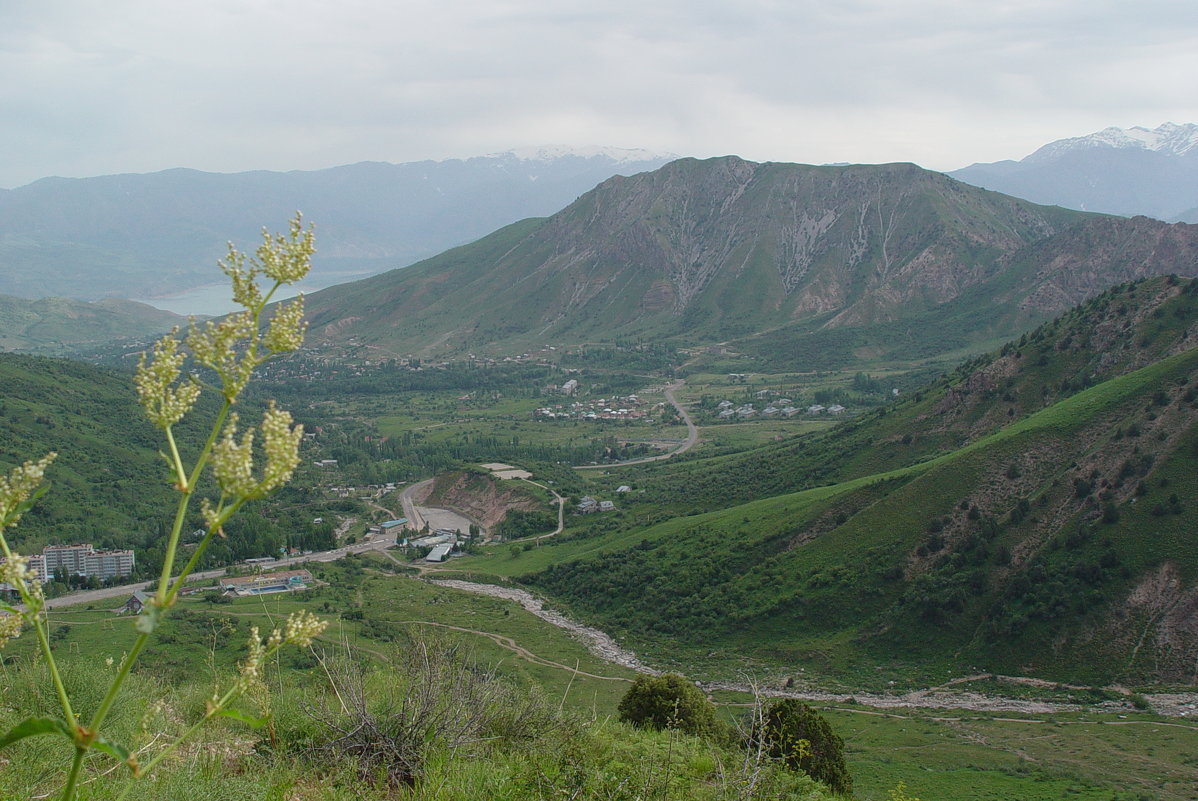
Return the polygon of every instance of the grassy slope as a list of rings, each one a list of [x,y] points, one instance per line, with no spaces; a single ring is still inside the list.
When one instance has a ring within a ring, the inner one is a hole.
[[[653,770],[673,776],[678,797],[703,798],[713,785],[706,775],[705,788],[691,783],[706,762],[697,743],[675,738],[673,744],[626,729],[608,719],[631,674],[595,659],[565,632],[543,623],[514,605],[433,587],[409,578],[374,574],[369,566],[387,567],[385,556],[318,566],[329,586],[309,594],[236,600],[216,605],[186,598],[164,626],[163,639],[135,677],[134,689],[115,720],[118,730],[133,732],[144,712],[139,699],[164,700],[168,714],[151,719],[151,729],[201,710],[212,673],[228,675],[240,657],[250,624],[267,627],[292,610],[305,607],[335,623],[318,648],[329,649],[345,639],[373,665],[391,647],[410,648],[410,635],[453,644],[483,666],[496,666],[503,679],[540,687],[550,706],[594,721],[581,736],[524,749],[516,761],[485,754],[453,760],[437,769],[432,782],[445,794],[462,799],[503,797],[516,765],[552,767],[551,754],[587,752],[586,769],[597,779],[617,765],[644,778]],[[922,801],[996,801],[1069,797],[1091,801],[1132,801],[1138,791],[1171,801],[1187,798],[1191,729],[1147,715],[1118,716],[1097,710],[1049,716],[963,713],[950,711],[879,710],[843,703],[822,710],[846,743],[846,755],[859,801],[884,801],[898,781]],[[184,758],[145,783],[139,798],[265,797],[284,792],[305,800],[359,798],[364,791],[354,778],[325,763],[322,782],[305,781],[313,766],[251,747],[257,733],[229,722],[206,730],[207,747],[225,753],[221,767]],[[105,656],[118,656],[132,634],[132,621],[103,610],[67,609],[53,613],[56,647],[68,658],[67,681],[93,703]],[[320,681],[309,657],[288,653],[282,661],[283,673],[268,675],[276,717],[275,734],[285,744],[311,727],[301,709],[318,697]],[[0,765],[0,786],[30,796],[48,790],[49,741],[30,741],[10,764]],[[22,712],[47,711],[53,699],[32,691],[31,676],[21,666],[31,643],[25,637],[12,643],[5,675],[19,702],[0,712],[0,729]],[[532,662],[495,643],[489,636],[444,627],[479,630],[508,638],[545,660],[625,681],[601,681]],[[720,691],[714,697],[728,715],[739,714],[747,696]],[[121,786],[115,774],[99,783],[98,798]],[[619,744],[618,754],[601,744]]]
[[[46,475],[52,488],[15,531],[16,539],[40,544],[49,541],[94,541],[97,546],[141,540],[134,532],[146,533],[146,522],[154,520],[173,495],[162,479],[156,433],[144,419],[127,375],[68,361],[3,354],[0,358],[0,385],[4,386],[0,407],[0,465],[5,469],[53,450],[60,454]]]
[[[166,332],[174,326],[186,323],[183,317],[136,302],[110,299],[89,303],[63,298],[44,298],[34,301],[0,295],[0,349],[39,353],[49,355],[61,354],[81,347],[123,340],[146,338]]]
[[[1174,625],[1198,570],[1188,543],[1193,511],[1169,499],[1195,497],[1193,387],[1185,387],[1198,363],[1198,351],[1189,350],[1083,390],[1071,383],[1081,361],[1092,367],[1092,353],[1069,344],[1070,318],[1082,328],[1086,315],[1079,313],[1026,339],[1019,360],[1030,365],[1020,380],[973,392],[990,400],[972,405],[961,390],[943,407],[954,379],[893,415],[847,424],[845,459],[827,459],[823,476],[848,480],[702,514],[679,517],[645,528],[630,523],[609,534],[548,545],[518,556],[479,561],[477,569],[521,576],[585,614],[658,650],[693,645],[685,660],[716,645],[778,665],[813,664],[844,676],[881,660],[924,675],[971,665],[1095,681],[1185,679],[1195,644]],[[1131,328],[1134,346],[1112,370],[1124,369],[1158,354],[1138,351],[1177,346],[1194,298],[1173,292]],[[700,475],[695,491],[713,496],[721,486],[753,485],[728,469],[747,462],[727,457],[676,469],[679,478]],[[906,447],[894,436],[915,419],[927,426],[953,418],[961,425],[919,435]],[[1002,408],[1033,408],[1060,393],[1065,398],[1004,427]],[[1177,580],[1175,593],[1138,601],[1157,584]],[[1102,317],[1110,304],[1125,300],[1107,298],[1089,312]],[[801,475],[802,458],[791,458],[789,469]],[[859,443],[887,442],[875,450]],[[1174,612],[1152,611],[1161,603]]]

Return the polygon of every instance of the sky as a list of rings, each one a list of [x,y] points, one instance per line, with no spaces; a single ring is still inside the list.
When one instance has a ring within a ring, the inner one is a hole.
[[[13,188],[47,176],[81,177],[182,167],[213,171],[316,169],[361,161],[399,162],[471,156],[542,144],[617,146],[701,157],[735,154],[748,159],[814,163],[910,161],[939,170],[1027,155],[1045,143],[1106,128],[1198,122],[1198,4],[1190,0],[727,0],[184,0],[3,0],[0,19],[0,188]]]

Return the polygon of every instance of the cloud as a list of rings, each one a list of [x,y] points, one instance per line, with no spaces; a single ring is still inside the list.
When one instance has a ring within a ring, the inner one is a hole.
[[[697,155],[736,153],[758,159],[813,161],[913,160],[936,168],[1024,155],[1047,141],[1110,126],[1198,120],[1198,99],[1188,85],[1198,68],[1198,25],[1188,7],[1174,2],[975,2],[842,0],[838,2],[619,0],[605,2],[506,0],[291,2],[246,0],[177,4],[114,0],[102,5],[49,0],[6,9],[0,31],[0,70],[23,78],[0,85],[1,145],[10,156],[0,174],[0,186],[13,186],[49,174],[84,175],[185,166],[214,170],[314,168],[367,159],[398,161],[481,153],[546,141],[644,146]]]

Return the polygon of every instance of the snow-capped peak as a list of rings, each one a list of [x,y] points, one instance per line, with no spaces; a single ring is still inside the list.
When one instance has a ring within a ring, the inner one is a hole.
[[[550,161],[567,157],[588,158],[605,158],[616,163],[626,163],[671,160],[678,158],[675,154],[655,152],[644,149],[633,149],[598,146],[541,145],[514,149],[500,153],[488,154],[488,157],[511,157],[519,160],[534,161]]]
[[[1180,125],[1167,122],[1152,130],[1139,126],[1126,129],[1110,127],[1087,136],[1059,140],[1041,147],[1024,161],[1038,161],[1054,159],[1070,151],[1093,148],[1142,149],[1178,156],[1183,155],[1198,146],[1198,125],[1190,123]]]

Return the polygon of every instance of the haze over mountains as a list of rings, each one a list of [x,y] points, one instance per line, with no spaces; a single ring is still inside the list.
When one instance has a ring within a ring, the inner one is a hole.
[[[1152,130],[1138,126],[1128,129],[1112,127],[1086,136],[1060,140],[1043,146],[1022,160],[979,163],[947,173],[958,180],[1046,204],[1126,216],[1146,215],[1167,221],[1198,222],[1198,125],[1165,123]]]
[[[47,178],[14,190],[0,190],[0,293],[32,298],[54,295],[89,300],[101,297],[154,297],[216,282],[215,261],[224,254],[229,239],[243,249],[255,247],[261,226],[278,225],[299,209],[319,225],[320,251],[314,260],[313,277],[323,285],[399,267],[476,238],[519,219],[553,213],[609,176],[655,168],[673,157],[636,149],[541,147],[467,159],[396,164],[368,162],[315,171],[216,174],[184,169],[80,179]]]
[[[666,336],[693,342],[740,340],[770,330],[767,350],[798,336],[820,338],[825,351],[830,331],[873,329],[873,336],[834,337],[841,350],[896,343],[900,327],[939,325],[959,334],[949,347],[1007,336],[1114,283],[1164,271],[1186,273],[1190,234],[1149,221],[1094,221],[1063,239],[1056,238],[1082,218],[977,192],[910,165],[754,165],[735,158],[686,164],[721,164],[720,169],[675,166],[635,182],[606,182],[564,211],[563,207],[607,178],[654,170],[674,157],[638,149],[542,147],[462,160],[400,164],[364,163],[311,172],[215,174],[183,169],[83,179],[47,178],[16,190],[0,190],[0,293],[29,298],[60,296],[82,299],[188,294],[160,304],[181,312],[225,312],[225,291],[208,292],[227,239],[252,250],[260,224],[272,225],[299,208],[318,225],[320,248],[306,292],[434,258],[435,265],[314,298],[314,314],[330,343],[350,336],[398,348],[448,350],[529,337],[535,327],[550,337]],[[1071,208],[1171,219],[1198,219],[1198,125],[1166,124],[1156,128],[1111,129],[1046,145],[1024,160],[972,165],[951,176],[1018,197]],[[26,309],[12,297],[0,333],[7,347],[54,352],[43,333],[70,330],[76,343],[108,336],[92,323],[121,327],[110,314],[71,312],[54,322],[61,303]],[[142,333],[165,323],[131,306],[122,309],[130,332]],[[20,326],[36,319],[42,331],[29,338]],[[480,237],[484,239],[450,255],[442,251]],[[444,275],[414,289],[429,271]]]

